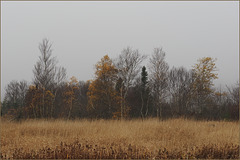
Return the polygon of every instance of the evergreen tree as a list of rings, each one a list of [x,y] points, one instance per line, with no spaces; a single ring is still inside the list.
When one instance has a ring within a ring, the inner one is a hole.
[[[141,78],[141,112],[140,110],[142,119],[146,117],[148,115],[149,109],[149,94],[148,79],[148,74],[146,70],[146,67],[144,66],[142,67]]]

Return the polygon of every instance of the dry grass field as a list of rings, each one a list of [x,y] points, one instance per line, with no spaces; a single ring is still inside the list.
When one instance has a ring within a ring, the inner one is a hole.
[[[182,119],[173,119],[159,122],[156,118],[143,121],[139,120],[127,120],[123,121],[111,120],[96,120],[92,121],[86,120],[67,121],[61,120],[30,120],[19,122],[10,122],[1,120],[1,159],[7,158],[14,159],[20,158],[23,159],[43,158],[45,159],[50,158],[54,159],[59,158],[63,159],[70,158],[93,158],[103,159],[112,158],[118,159],[127,158],[140,159],[138,158],[149,159],[147,158],[156,159],[163,158],[167,159],[186,158],[192,159],[197,158],[215,158],[219,159],[221,158],[228,159],[226,158],[239,159],[239,122],[198,121]]]

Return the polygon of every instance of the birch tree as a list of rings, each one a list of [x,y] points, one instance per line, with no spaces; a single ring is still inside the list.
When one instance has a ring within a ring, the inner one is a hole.
[[[203,57],[198,60],[198,63],[193,66],[193,75],[194,81],[193,83],[194,95],[197,101],[197,105],[200,109],[200,111],[201,113],[212,93],[214,93],[213,86],[213,80],[218,78],[218,74],[216,73],[217,69],[215,62],[217,60],[210,57]]]
[[[106,55],[95,65],[96,69],[95,76],[96,76],[94,80],[90,83],[87,95],[88,95],[88,109],[95,118],[110,118],[112,117],[112,113],[117,111],[119,105],[120,99],[115,88],[117,79],[117,70],[113,64],[111,59]]]
[[[71,116],[74,106],[76,106],[78,101],[78,93],[80,89],[79,84],[76,78],[74,76],[72,77],[71,77],[69,82],[66,83],[65,87],[65,91],[63,92],[63,96],[65,108],[68,112],[67,117],[69,120],[71,117]]]
[[[44,99],[45,94],[44,90],[48,90],[52,93],[54,98],[53,102],[55,102],[55,98],[58,91],[58,86],[66,80],[66,69],[63,67],[58,67],[57,65],[57,61],[56,57],[53,57],[52,52],[52,43],[50,43],[48,39],[43,39],[42,43],[39,44],[40,55],[38,60],[34,66],[33,72],[34,76],[33,82],[37,89],[41,89],[43,91],[41,100],[43,100],[42,105],[43,103],[43,109],[45,104],[44,102],[45,98]],[[54,107],[54,103],[52,103],[50,111],[51,118],[53,115]]]
[[[164,102],[167,95],[168,79],[168,71],[169,67],[166,61],[165,60],[165,53],[162,48],[155,48],[152,55],[150,59],[149,67],[150,75],[150,81],[152,90],[152,94],[154,99],[154,105],[157,113],[157,117],[160,118],[162,118],[162,112],[163,102]]]
[[[122,98],[121,107],[121,118],[122,118],[127,115],[126,114],[127,109],[126,108],[126,98],[128,93],[129,87],[131,87],[140,69],[141,69],[140,66],[141,62],[147,57],[145,55],[141,55],[138,50],[133,50],[132,48],[128,47],[125,49],[124,49],[117,59],[116,64],[116,66],[118,70],[118,75],[121,79],[122,84],[120,86],[120,94]]]
[[[186,114],[187,109],[189,109],[191,101],[192,87],[193,78],[191,69],[190,71],[189,71],[183,67],[177,68],[174,67],[170,70],[169,75],[169,91],[171,95],[171,108],[173,111],[173,112],[178,114],[179,115]]]

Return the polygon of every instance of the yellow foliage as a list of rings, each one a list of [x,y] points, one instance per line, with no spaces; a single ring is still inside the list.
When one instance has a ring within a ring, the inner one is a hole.
[[[121,116],[121,112],[114,112],[113,111],[112,116],[113,114],[112,119],[116,120],[120,120]]]
[[[43,117],[47,115],[45,114],[48,114],[47,108],[49,108],[52,106],[54,98],[54,96],[52,92],[41,87],[37,87],[32,85],[28,87],[30,88],[29,89],[26,95],[26,104],[25,111],[27,112],[26,114],[31,117],[33,115],[36,117]],[[44,111],[45,109],[45,113]]]
[[[96,70],[95,74],[96,76],[96,78],[101,79],[107,78],[109,79],[105,79],[110,81],[114,79],[111,78],[116,78],[116,76],[117,70],[113,64],[111,59],[107,56],[109,55],[105,55],[95,66]]]
[[[218,74],[216,72],[217,70],[215,62],[217,60],[210,57],[204,57],[200,59],[199,58],[197,65],[196,63],[193,67],[194,79],[193,87],[199,92],[205,93],[207,94],[212,92],[211,86],[212,87],[213,85],[213,80],[218,78]]]
[[[226,96],[228,94],[226,92],[220,93],[222,92],[215,92],[215,95],[218,96]]]
[[[96,69],[95,76],[96,76],[95,80],[92,80],[89,86],[87,95],[88,97],[88,109],[100,109],[108,106],[108,110],[110,108],[114,110],[113,108],[118,105],[119,98],[115,89],[115,82],[117,78],[117,70],[113,64],[111,59],[106,55],[95,65]]]
[[[78,79],[77,81],[76,77],[72,76],[70,79],[70,81],[66,84],[65,89],[64,93],[63,91],[64,100],[63,98],[66,107],[71,108],[72,108],[72,105],[74,101],[74,100],[78,99],[76,98],[77,96],[77,92],[80,88],[78,83]]]

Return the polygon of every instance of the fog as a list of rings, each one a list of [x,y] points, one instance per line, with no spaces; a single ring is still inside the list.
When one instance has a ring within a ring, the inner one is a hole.
[[[155,47],[162,47],[166,54],[166,60],[170,66],[178,67],[183,66],[190,70],[197,61],[197,59],[208,56],[218,59],[216,63],[218,69],[219,79],[214,81],[217,86],[233,85],[239,80],[239,2],[236,1],[226,2],[119,2],[11,2],[1,1],[1,87],[2,99],[4,95],[4,89],[11,80],[26,80],[31,82],[33,77],[32,71],[40,53],[37,47],[43,38],[48,38],[53,44],[53,56],[57,57],[59,64],[67,69],[68,77],[75,76],[79,80],[88,80],[93,78],[94,74],[94,64],[107,54],[112,58],[116,58],[121,52],[123,48],[130,46],[134,49],[139,49],[140,53],[150,55]]]

